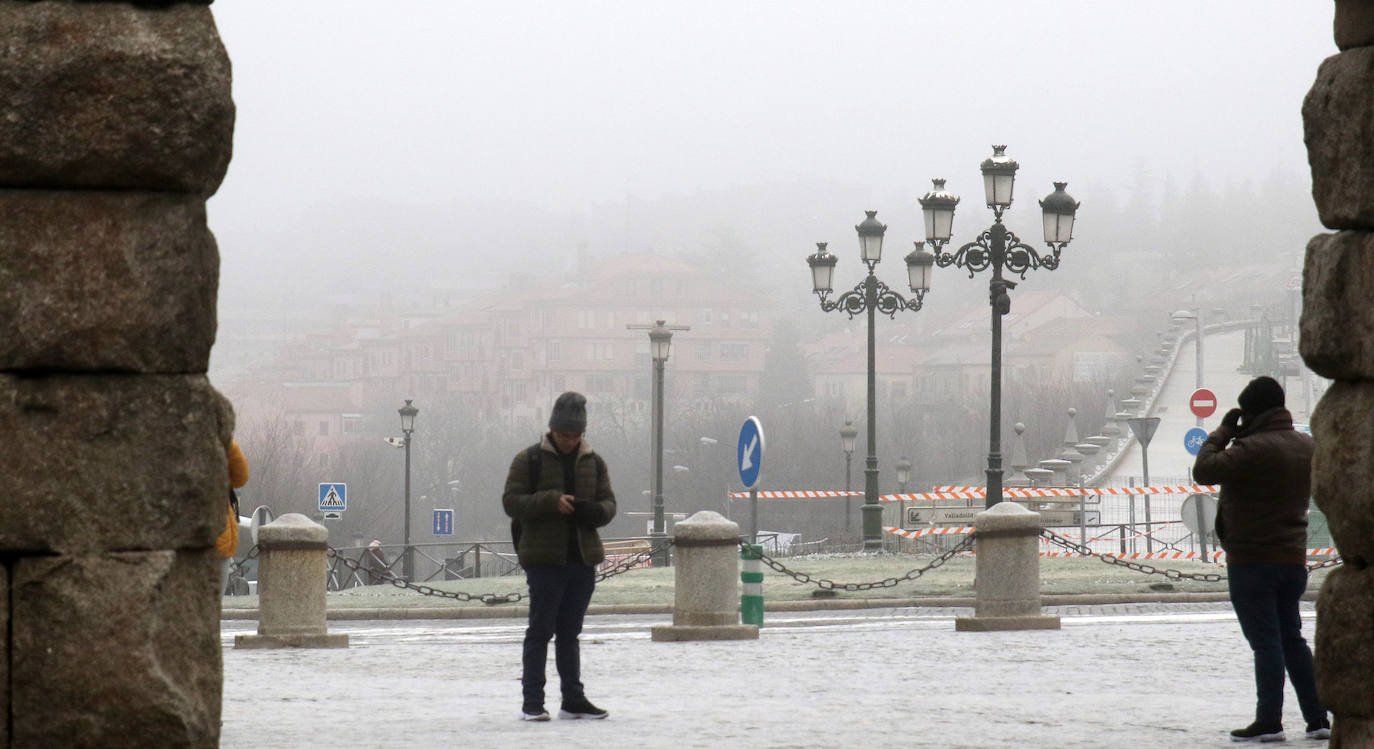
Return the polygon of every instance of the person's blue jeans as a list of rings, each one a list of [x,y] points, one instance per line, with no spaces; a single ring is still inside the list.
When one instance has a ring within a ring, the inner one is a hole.
[[[580,680],[580,651],[578,639],[595,584],[595,568],[580,564],[571,564],[564,566],[527,567],[525,571],[529,590],[529,618],[523,646],[522,666],[523,699],[525,705],[542,705],[544,701],[545,671],[549,639],[555,638],[555,663],[559,675],[562,698],[565,702],[584,698],[583,686]]]
[[[1307,571],[1304,565],[1282,564],[1230,564],[1227,572],[1230,597],[1242,631],[1253,651],[1257,701],[1255,721],[1269,725],[1281,723],[1285,672],[1294,687],[1302,714],[1309,724],[1325,719],[1326,712],[1317,695],[1311,650],[1301,633],[1299,600],[1307,585]]]

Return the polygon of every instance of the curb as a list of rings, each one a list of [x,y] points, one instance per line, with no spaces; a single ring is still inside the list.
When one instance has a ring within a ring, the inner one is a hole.
[[[528,616],[528,607],[494,605],[478,607],[403,607],[329,609],[326,615],[327,620],[342,621],[439,619],[448,620],[524,618]],[[765,612],[833,611],[847,610],[911,608],[974,608],[975,599],[966,597],[926,597],[906,599],[827,599],[784,601],[765,601]],[[1051,594],[1041,596],[1041,606],[1117,605],[1151,603],[1161,604],[1224,603],[1230,601],[1228,593],[1160,593],[1156,594]],[[587,611],[587,615],[666,615],[674,613],[672,604],[626,604],[600,605],[592,604]],[[258,620],[258,608],[231,608],[222,610],[220,621]],[[1302,596],[1303,601],[1316,601],[1317,591],[1309,591]]]

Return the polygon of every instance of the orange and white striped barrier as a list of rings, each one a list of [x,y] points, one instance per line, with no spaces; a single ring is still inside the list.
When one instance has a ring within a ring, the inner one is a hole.
[[[1216,493],[1220,488],[1215,485],[1192,485],[1184,486],[1117,487],[1095,488],[1046,487],[1036,488],[1014,487],[1003,488],[1004,497],[1031,499],[1039,497],[1090,497],[1140,495]],[[888,494],[879,496],[879,501],[928,501],[953,499],[972,500],[986,498],[986,487],[970,487],[936,486],[931,492]],[[850,497],[863,497],[864,491],[818,490],[762,490],[758,492],[759,499],[796,499]],[[749,498],[750,492],[735,491],[727,493],[730,498]]]

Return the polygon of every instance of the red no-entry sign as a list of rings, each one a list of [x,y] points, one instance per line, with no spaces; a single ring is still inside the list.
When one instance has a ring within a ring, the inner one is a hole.
[[[1205,418],[1211,416],[1217,409],[1217,400],[1215,394],[1207,388],[1199,388],[1192,393],[1189,399],[1189,405],[1190,409],[1194,415],[1200,418]]]

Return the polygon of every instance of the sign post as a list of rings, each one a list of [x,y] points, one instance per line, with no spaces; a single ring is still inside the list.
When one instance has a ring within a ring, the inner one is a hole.
[[[765,449],[765,440],[763,427],[757,417],[751,416],[744,421],[741,429],[737,446],[737,463],[740,479],[744,487],[750,490],[750,521],[749,532],[751,543],[757,543],[758,526],[757,503],[758,499],[757,490],[761,475],[761,466]]]
[[[1129,419],[1128,424],[1133,434],[1141,445],[1143,482],[1146,487],[1150,486],[1150,482],[1148,470],[1148,446],[1160,423],[1160,417],[1138,417]],[[1144,509],[1146,529],[1146,544],[1147,552],[1152,552],[1151,522],[1150,495],[1146,494],[1144,498]],[[1134,552],[1135,540],[1134,495],[1131,495],[1129,513],[1132,532],[1132,548]]]

